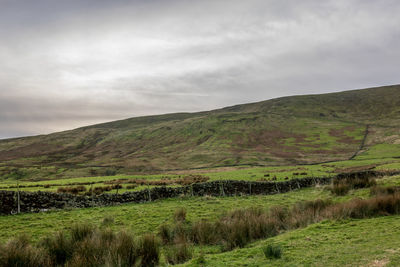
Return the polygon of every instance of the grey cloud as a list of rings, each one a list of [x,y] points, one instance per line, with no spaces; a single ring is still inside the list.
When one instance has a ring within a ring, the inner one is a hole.
[[[88,124],[142,115],[172,112],[207,110],[224,106],[293,94],[320,93],[398,83],[400,32],[398,28],[400,3],[394,0],[374,1],[357,0],[303,1],[254,0],[210,1],[159,0],[115,1],[76,0],[66,1],[38,0],[0,0],[0,138],[45,133],[72,128]]]

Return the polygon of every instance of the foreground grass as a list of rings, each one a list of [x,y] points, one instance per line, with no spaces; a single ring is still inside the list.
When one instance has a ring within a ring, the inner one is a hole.
[[[224,266],[228,264],[234,266],[318,266],[369,265],[375,261],[390,262],[395,266],[400,260],[394,249],[399,245],[395,237],[400,231],[399,215],[393,217],[377,218],[365,220],[324,221],[301,230],[293,230],[267,240],[251,243],[244,248],[225,253],[221,253],[219,248],[212,246],[195,246],[195,258],[186,266],[198,266],[198,258],[201,251],[205,252],[205,266]],[[75,222],[85,222],[101,227],[104,218],[112,218],[111,229],[132,231],[136,235],[140,235],[146,232],[156,233],[160,225],[167,221],[171,223],[173,213],[177,208],[185,207],[188,213],[187,219],[194,222],[204,218],[213,221],[229,210],[248,207],[261,207],[265,209],[275,205],[283,205],[290,206],[300,201],[318,199],[330,199],[336,202],[342,202],[357,197],[365,198],[369,197],[369,189],[352,190],[349,195],[338,197],[321,187],[294,191],[289,193],[266,196],[234,197],[220,198],[205,197],[195,198],[178,198],[149,203],[124,205],[115,207],[66,210],[35,214],[26,214],[15,216],[6,216],[0,217],[0,226],[1,230],[0,243],[25,232],[30,234],[35,241],[58,230],[69,229]],[[280,245],[283,249],[282,259],[271,260],[265,258],[262,248],[271,243]],[[398,183],[400,176],[384,177],[378,181],[380,185],[392,185]],[[382,223],[381,219],[388,219]],[[384,246],[379,245],[386,242]],[[398,220],[389,220],[394,218]]]
[[[205,255],[205,262],[202,266],[316,266],[399,266],[400,262],[400,239],[396,238],[400,233],[400,216],[389,216],[376,218],[358,220],[326,221],[311,225],[303,229],[291,231],[285,233],[269,239],[256,242],[251,244],[245,248],[239,249],[229,252],[210,255]],[[269,243],[280,244],[283,250],[282,258],[272,260],[265,257],[262,250]],[[199,266],[195,260],[180,266]]]

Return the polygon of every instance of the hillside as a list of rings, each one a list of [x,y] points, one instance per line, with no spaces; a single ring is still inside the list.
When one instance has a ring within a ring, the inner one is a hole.
[[[379,144],[400,144],[400,85],[390,86],[319,95],[293,96],[234,106],[211,111],[192,113],[181,113],[140,117],[95,125],[53,134],[30,137],[0,140],[0,177],[7,178],[15,168],[20,168],[27,177],[58,177],[87,176],[120,173],[155,172],[178,169],[206,168],[220,166],[247,165],[259,165],[266,166],[275,165],[306,164],[348,159],[361,154],[369,149],[373,151]]]

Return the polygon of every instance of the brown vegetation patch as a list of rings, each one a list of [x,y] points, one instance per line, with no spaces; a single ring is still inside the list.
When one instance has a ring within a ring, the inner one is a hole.
[[[345,131],[353,131],[357,128],[354,126],[347,126],[342,128],[336,129],[330,129],[329,134],[330,136],[335,137],[337,138],[336,142],[347,144],[357,144],[361,142],[353,137],[345,135]]]
[[[370,170],[379,165],[376,164],[371,164],[367,165],[359,166],[344,168],[337,168],[333,171],[336,173],[343,173],[358,172],[368,170]]]
[[[158,186],[175,185],[188,185],[196,183],[200,183],[208,181],[210,178],[206,176],[198,175],[188,175],[181,178],[179,178],[173,179],[169,177],[164,177],[160,180],[138,179],[122,179],[107,181],[103,183],[107,184],[125,184],[146,185]]]

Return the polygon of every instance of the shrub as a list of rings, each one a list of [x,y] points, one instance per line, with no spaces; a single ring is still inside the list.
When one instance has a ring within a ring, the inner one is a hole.
[[[140,262],[141,266],[156,266],[159,262],[160,245],[155,236],[151,234],[146,234],[139,239],[138,250],[140,257]]]
[[[165,255],[166,262],[170,264],[178,264],[183,263],[187,261],[192,258],[193,254],[193,248],[185,242],[183,243],[177,244],[170,247],[166,248]]]
[[[267,245],[267,246],[263,248],[263,251],[266,258],[271,259],[278,259],[282,257],[282,249],[280,245],[270,244]]]

